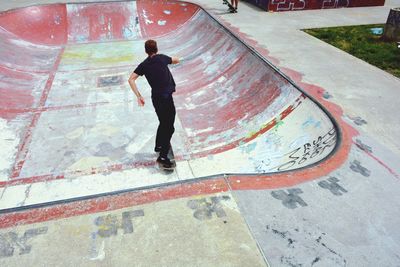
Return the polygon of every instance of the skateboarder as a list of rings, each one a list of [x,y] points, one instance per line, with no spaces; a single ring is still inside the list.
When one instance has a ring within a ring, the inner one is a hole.
[[[155,152],[160,152],[157,162],[165,169],[170,169],[174,167],[174,165],[168,157],[168,152],[170,148],[170,140],[175,130],[174,128],[174,124],[176,112],[172,95],[175,90],[175,82],[171,73],[168,67],[169,64],[179,64],[179,58],[175,57],[170,57],[162,54],[158,54],[157,42],[153,40],[147,40],[145,43],[145,51],[148,56],[134,71],[129,78],[129,83],[132,90],[137,97],[138,105],[140,106],[144,106],[145,102],[138,89],[135,82],[138,77],[144,74],[152,90],[151,93],[152,102],[159,121],[159,125],[157,131],[155,147]]]

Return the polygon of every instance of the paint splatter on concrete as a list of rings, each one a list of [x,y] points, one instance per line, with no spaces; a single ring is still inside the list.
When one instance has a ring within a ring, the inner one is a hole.
[[[321,121],[316,119],[312,116],[309,116],[306,120],[302,125],[302,129],[304,130],[310,127],[319,128],[321,128]]]
[[[299,188],[295,188],[291,189],[288,189],[286,193],[285,190],[271,191],[271,195],[275,198],[282,201],[282,204],[286,207],[290,209],[294,209],[300,207],[298,206],[299,204],[302,208],[303,207],[307,206],[307,203],[300,197],[298,195],[303,193],[303,191]]]
[[[27,254],[31,252],[32,245],[28,244],[29,241],[37,236],[46,234],[48,230],[48,227],[41,227],[39,228],[29,229],[25,232],[23,236],[19,237],[18,232],[8,232],[4,234],[0,234],[0,258],[7,257],[12,257],[17,249],[19,251],[19,255]]]
[[[271,230],[269,224],[268,226],[267,224],[266,229],[272,231],[272,233],[273,233],[286,240],[287,240],[288,244],[286,245],[289,247],[294,247],[292,243],[297,242],[290,237],[287,237],[290,235],[288,231],[280,231],[276,229],[271,228]]]
[[[330,95],[330,93],[326,91],[323,93],[323,98],[328,99],[332,98],[334,96]]]
[[[366,121],[360,117],[350,117],[349,115],[349,117],[356,125],[361,126],[368,123],[366,122],[368,121]]]
[[[312,225],[314,227],[304,227],[288,228],[283,224],[275,221],[265,226],[264,232],[272,244],[273,250],[266,252],[270,254],[270,260],[277,266],[294,266],[298,267],[303,266],[346,266],[347,262],[345,258],[333,248],[336,241],[326,233],[315,227],[314,223],[310,222],[303,218],[303,223]],[[274,251],[280,251],[274,256]]]
[[[221,201],[231,200],[229,196],[223,196],[221,197],[211,197],[209,202],[206,198],[191,200],[187,201],[187,205],[190,209],[195,210],[195,211],[193,215],[196,219],[201,220],[208,220],[212,219],[214,213],[219,218],[226,217],[226,214],[221,204]]]
[[[356,146],[362,150],[366,152],[371,153],[373,152],[371,147],[363,143],[361,140],[357,139],[356,140]]]
[[[97,217],[94,222],[98,227],[97,235],[101,237],[106,238],[117,235],[118,233],[118,229],[122,229],[124,234],[128,234],[133,233],[134,229],[133,226],[132,219],[136,217],[140,217],[144,216],[144,210],[134,210],[132,211],[127,211],[122,213],[122,219],[119,219],[117,216],[109,214],[104,216]]]
[[[369,177],[371,173],[371,171],[366,168],[362,166],[360,162],[356,160],[355,159],[352,163],[351,161],[350,169],[355,172],[360,174],[366,177]]]
[[[244,153],[248,154],[255,150],[255,149],[257,145],[257,143],[256,142],[246,145],[240,146],[241,151]]]
[[[0,147],[1,145],[0,154],[0,181],[8,180],[9,172],[10,168],[14,165],[14,158],[16,154],[18,149],[19,139],[16,134],[11,127],[7,125],[7,121],[1,118],[0,119]]]
[[[344,194],[342,193],[346,193],[349,192],[337,183],[341,180],[335,177],[331,177],[326,180],[318,182],[318,185],[322,188],[327,189],[333,194],[339,196]]]

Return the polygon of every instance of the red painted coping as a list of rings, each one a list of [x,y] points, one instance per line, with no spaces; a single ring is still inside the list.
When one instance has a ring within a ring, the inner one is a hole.
[[[177,185],[166,187],[162,189],[156,189],[125,193],[118,195],[63,204],[43,208],[28,210],[20,212],[16,212],[0,215],[0,229],[18,225],[30,224],[82,215],[108,211],[160,201],[175,199],[197,195],[219,193],[228,191],[229,187],[225,179],[214,179],[216,180],[203,181],[190,184]]]

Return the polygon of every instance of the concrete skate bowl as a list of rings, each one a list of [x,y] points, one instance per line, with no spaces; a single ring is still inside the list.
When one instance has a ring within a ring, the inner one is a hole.
[[[339,142],[339,131],[331,116],[274,67],[225,28],[198,6],[182,2],[129,1],[94,3],[41,5],[0,12],[0,117],[1,139],[4,155],[1,166],[1,186],[103,174],[107,174],[135,170],[139,176],[155,174],[154,137],[158,122],[151,105],[150,90],[144,78],[138,79],[138,85],[147,102],[144,108],[139,108],[127,82],[129,75],[145,57],[143,43],[148,38],[157,39],[161,53],[178,56],[183,59],[181,64],[171,67],[178,88],[174,96],[177,109],[176,131],[172,141],[180,179],[196,178],[225,174],[265,174],[300,169],[320,163],[334,152]],[[186,176],[182,166],[190,170],[190,175]]]

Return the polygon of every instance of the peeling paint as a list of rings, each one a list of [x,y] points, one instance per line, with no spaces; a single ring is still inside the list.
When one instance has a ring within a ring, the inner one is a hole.
[[[18,150],[18,146],[20,141],[14,130],[8,124],[6,120],[0,118],[0,148],[1,146],[0,153],[0,181],[4,181],[8,180],[9,171],[12,167],[14,163],[16,154]]]

